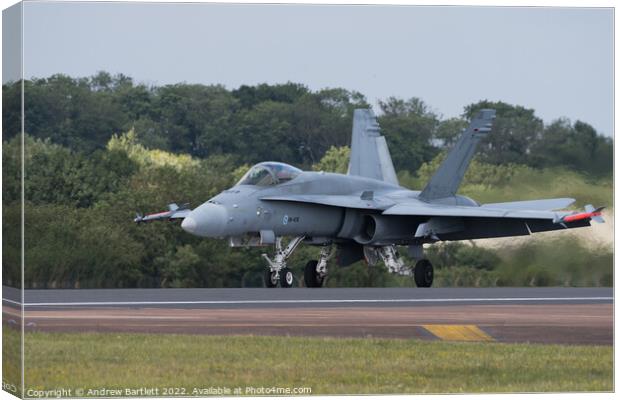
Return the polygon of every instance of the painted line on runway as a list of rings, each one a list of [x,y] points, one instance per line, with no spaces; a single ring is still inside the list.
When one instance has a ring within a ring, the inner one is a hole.
[[[24,307],[67,306],[121,306],[144,305],[212,305],[259,304],[327,304],[350,303],[454,303],[483,302],[546,302],[569,301],[613,301],[613,297],[512,297],[510,298],[450,298],[428,299],[311,299],[269,300],[208,300],[186,301],[113,301],[91,302],[43,302],[23,303]],[[21,302],[3,298],[2,300],[11,303],[22,306]]]
[[[496,340],[494,338],[475,325],[438,325],[434,324],[432,325],[423,325],[422,327],[440,339],[447,341],[483,341],[487,342]]]

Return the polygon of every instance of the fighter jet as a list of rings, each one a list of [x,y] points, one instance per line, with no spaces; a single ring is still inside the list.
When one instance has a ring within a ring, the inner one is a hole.
[[[271,256],[262,253],[267,265],[264,277],[266,287],[293,287],[294,277],[286,262],[301,243],[320,247],[319,260],[309,260],[304,269],[304,285],[315,288],[323,286],[328,275],[328,261],[336,253],[337,265],[346,266],[364,258],[371,265],[382,262],[391,273],[412,276],[418,287],[431,287],[433,280],[433,266],[424,256],[423,245],[436,242],[530,235],[534,233],[590,226],[590,221],[602,222],[601,209],[587,205],[584,212],[556,211],[572,204],[574,199],[562,198],[482,204],[457,192],[479,141],[491,132],[496,113],[490,109],[481,110],[463,132],[439,168],[421,191],[410,190],[399,185],[385,138],[371,110],[359,109],[354,112],[350,159],[347,174],[304,171],[282,162],[263,162],[254,166],[233,186],[192,210],[186,205],[171,204],[168,211],[144,216],[138,215],[134,221],[141,222],[164,219],[182,219],[181,228],[191,234],[208,238],[226,239],[231,247],[274,246],[276,252]],[[399,246],[407,246],[409,254],[416,262],[412,269],[399,254]]]

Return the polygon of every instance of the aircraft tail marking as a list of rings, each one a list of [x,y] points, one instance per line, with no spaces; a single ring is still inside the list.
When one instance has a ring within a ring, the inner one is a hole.
[[[474,155],[476,147],[480,140],[490,132],[496,112],[491,109],[483,109],[473,118],[469,126],[462,134],[446,158],[432,177],[420,195],[420,199],[425,201],[454,196],[458,189],[465,173]]]
[[[393,165],[385,137],[381,136],[379,125],[373,112],[368,109],[356,109],[354,112],[350,157],[348,170],[348,174],[380,180],[394,184],[398,184],[398,180]]]

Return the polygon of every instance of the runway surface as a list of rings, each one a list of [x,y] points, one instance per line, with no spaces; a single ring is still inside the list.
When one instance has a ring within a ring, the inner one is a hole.
[[[74,290],[28,290],[24,291],[25,329],[31,331],[186,333],[196,334],[293,335],[363,337],[418,338],[432,340],[491,341],[581,344],[613,344],[613,288],[607,288],[373,288],[301,289],[96,289]],[[21,292],[3,286],[3,321],[10,326],[20,325]]]

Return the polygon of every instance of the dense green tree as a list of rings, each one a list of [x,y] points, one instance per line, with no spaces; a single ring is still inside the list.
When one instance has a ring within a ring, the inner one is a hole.
[[[56,205],[34,206],[26,203],[25,218],[25,234],[28,239],[25,248],[25,282],[28,287],[120,287],[135,286],[140,277],[139,264],[142,248],[122,227],[113,223],[102,213],[90,210]]]
[[[201,158],[224,154],[232,155],[236,162],[252,163],[266,159],[286,161],[306,168],[318,161],[331,146],[349,145],[353,109],[370,107],[362,94],[340,88],[329,88],[313,91],[298,83],[245,85],[231,91],[219,85],[209,86],[185,83],[161,86],[149,86],[134,83],[131,78],[121,74],[112,75],[103,71],[90,77],[74,78],[59,74],[45,78],[26,80],[24,84],[25,94],[26,132],[36,138],[47,139],[76,151],[88,153],[104,147],[111,136],[134,128],[141,143],[149,148],[187,154]],[[442,120],[418,97],[405,100],[392,97],[379,102],[379,120],[391,150],[396,169],[413,173],[424,163],[430,161],[440,150],[452,145],[469,118],[481,108],[492,107],[499,111],[494,132],[485,139],[480,149],[482,161],[497,164],[509,162],[539,167],[554,165],[576,168],[595,175],[608,174],[611,164],[611,140],[598,134],[588,125],[579,121],[567,128],[558,122],[545,127],[533,110],[501,102],[481,101],[465,107],[463,118]],[[3,85],[4,117],[4,141],[20,133],[21,82],[10,82]],[[582,162],[588,156],[593,162]],[[561,149],[557,153],[549,148]]]
[[[333,172],[345,174],[347,172],[350,156],[350,149],[348,146],[338,147],[332,146],[325,154],[317,164],[313,165],[313,169],[317,171]]]
[[[37,204],[62,204],[77,207],[90,207],[103,196],[115,192],[125,185],[135,170],[136,166],[128,157],[126,153],[118,151],[97,151],[87,156],[83,154],[74,152],[64,147],[35,139],[26,136],[24,167],[25,171],[24,188],[25,200]],[[21,145],[18,140],[14,140],[4,145],[7,153],[17,154]],[[20,185],[9,179],[9,195],[13,197],[17,196],[16,189]]]
[[[49,138],[56,143],[67,146],[73,149],[89,151],[103,147],[111,135],[121,131],[128,122],[128,117],[123,110],[112,90],[100,90],[99,83],[93,83],[92,79],[85,78],[75,79],[62,75],[55,75],[46,79],[37,79],[25,82],[24,93],[25,132],[39,138]]]
[[[386,137],[394,165],[397,170],[416,171],[423,163],[431,160],[437,154],[437,149],[433,146],[432,141],[439,123],[438,116],[421,100],[417,98],[412,98],[407,101],[391,97],[384,101],[379,102],[382,114],[378,118],[383,133]]]
[[[283,84],[269,85],[264,83],[254,86],[242,85],[237,89],[232,91],[232,95],[239,100],[242,107],[250,109],[263,102],[268,101],[282,103],[292,103],[301,97],[310,93],[307,87],[303,85],[290,82]]]
[[[2,133],[3,142],[21,133],[21,92],[21,81],[16,81],[14,82],[8,82],[2,85]]]
[[[316,163],[325,152],[332,146],[342,146],[350,144],[353,113],[356,108],[368,108],[369,106],[364,96],[357,92],[352,92],[342,89],[324,89],[314,94],[301,97],[293,104],[293,128],[292,135],[296,138],[292,146],[297,146],[300,158],[299,163],[306,165]]]
[[[527,163],[527,158],[535,141],[541,136],[543,128],[543,121],[536,116],[534,110],[501,102],[493,102],[485,100],[465,107],[464,117],[470,120],[480,109],[489,108],[495,109],[497,114],[492,133],[482,140],[479,151],[482,160],[493,164],[510,163]]]
[[[607,138],[597,134],[595,130],[588,124],[578,121],[573,124],[567,119],[558,119],[545,128],[540,139],[533,145],[530,157],[532,166],[540,167],[565,166],[580,171],[584,171],[596,175],[606,175],[612,170],[613,154],[613,145],[611,138]]]
[[[9,141],[3,142],[2,155],[2,199],[3,205],[6,205],[21,201],[21,185],[22,163],[21,140],[21,136],[15,136]]]
[[[22,254],[21,250],[22,238],[21,224],[22,210],[22,205],[18,202],[7,204],[3,198],[2,215],[2,274],[3,284],[13,287],[21,288]]]
[[[451,148],[458,138],[462,132],[467,127],[468,123],[467,121],[461,118],[451,118],[446,120],[440,121],[440,122],[435,133],[435,139],[439,140],[438,146],[445,148]]]
[[[293,135],[292,116],[292,106],[287,103],[282,103],[267,101],[259,104],[251,110],[245,110],[239,113],[237,125],[234,136],[228,138],[233,141],[237,154],[244,154],[243,161],[252,164],[266,160],[287,162],[294,163],[299,160],[299,154],[294,144],[295,140]]]
[[[142,250],[140,254],[140,278],[136,284],[141,287],[178,286],[188,286],[190,281],[195,285],[203,285],[205,281],[197,281],[190,277],[180,278],[180,270],[197,277],[193,271],[201,265],[189,262],[192,252],[196,252],[195,246],[202,241],[182,231],[179,226],[179,221],[136,225],[131,221],[135,213],[141,211],[157,211],[157,207],[162,207],[173,202],[180,204],[187,203],[193,208],[233,184],[233,173],[235,166],[227,156],[213,156],[203,160],[192,158],[186,155],[177,155],[159,150],[149,150],[124,135],[109,142],[109,148],[125,152],[139,167],[125,186],[120,190],[105,196],[95,204],[94,208],[107,216],[108,220],[125,230],[132,239],[141,244]],[[227,243],[219,243],[224,250]]]
[[[187,153],[201,157],[206,157],[213,154],[230,153],[230,140],[227,136],[233,129],[231,125],[231,117],[237,107],[235,98],[223,86],[213,86],[179,84],[163,86],[155,91],[155,108],[151,118],[161,125],[160,135],[166,135],[169,145],[169,150],[174,152]]]

